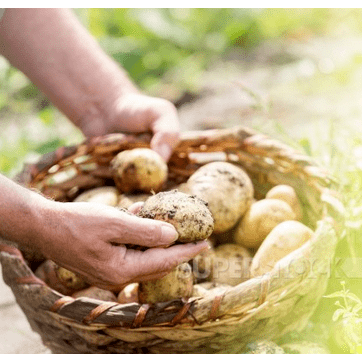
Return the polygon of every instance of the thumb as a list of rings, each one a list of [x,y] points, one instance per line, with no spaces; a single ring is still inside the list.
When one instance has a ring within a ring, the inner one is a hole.
[[[131,244],[150,247],[167,246],[175,242],[179,236],[173,225],[162,221],[143,218],[130,214],[122,213],[122,217],[119,221],[121,229],[121,237],[111,242],[122,244]]]

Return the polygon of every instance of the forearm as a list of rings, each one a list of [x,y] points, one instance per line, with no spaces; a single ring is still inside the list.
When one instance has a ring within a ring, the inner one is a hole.
[[[196,255],[208,247],[206,242],[185,244],[165,247],[173,243],[178,236],[173,226],[161,221],[137,217],[108,206],[92,203],[79,202],[75,203],[62,203],[49,200],[38,194],[23,187],[0,175],[0,237],[37,250],[47,258],[52,260],[59,265],[82,275],[90,284],[105,289],[121,290],[124,286],[132,282],[161,278],[183,261],[192,259]],[[124,242],[128,244],[141,245],[149,248],[146,252],[125,248]]]
[[[0,52],[16,67],[25,73],[73,123],[83,129],[88,127],[84,122],[95,122],[95,127],[102,127],[103,119],[110,115],[115,102],[124,94],[131,92],[138,92],[125,73],[115,62],[104,53],[97,43],[78,21],[72,11],[65,9],[7,9],[0,25]]]
[[[49,225],[49,220],[44,220],[44,208],[50,201],[38,194],[23,187],[8,179],[0,174],[0,236],[5,239],[11,241],[16,242],[21,245],[39,247],[33,244],[38,240],[37,235],[44,233],[45,225]]]

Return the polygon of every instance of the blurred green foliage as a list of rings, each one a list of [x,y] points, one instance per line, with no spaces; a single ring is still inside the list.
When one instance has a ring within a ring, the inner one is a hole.
[[[285,38],[304,40],[315,35],[334,34],[345,31],[346,23],[350,32],[359,32],[362,27],[359,17],[362,12],[358,9],[208,9],[189,8],[155,9],[93,9],[74,9],[82,23],[99,42],[103,49],[126,69],[130,76],[140,88],[152,95],[164,97],[176,102],[187,92],[197,93],[200,77],[210,64],[226,55],[234,49],[251,49],[267,40]],[[16,118],[31,114],[49,127],[56,127],[55,112],[45,96],[20,72],[10,66],[4,58],[0,58],[0,115],[1,119]],[[27,137],[16,137],[19,141],[8,143],[0,135],[0,151],[2,159],[0,163],[0,172],[7,174],[24,159],[24,155],[37,150],[38,145],[28,141]],[[55,133],[42,143],[57,145],[64,142]],[[342,81],[347,75],[342,70],[339,75]],[[41,151],[50,149],[40,147]]]
[[[150,91],[161,82],[170,82],[183,90],[193,90],[196,86],[194,77],[216,59],[221,57],[234,48],[250,49],[269,39],[287,38],[303,40],[316,35],[331,34],[345,31],[344,27],[348,24],[348,31],[357,32],[362,28],[359,20],[361,13],[358,8],[354,10],[332,9],[215,9],[173,9],[77,9],[76,11],[83,23],[98,40],[107,53],[122,65],[141,88]]]

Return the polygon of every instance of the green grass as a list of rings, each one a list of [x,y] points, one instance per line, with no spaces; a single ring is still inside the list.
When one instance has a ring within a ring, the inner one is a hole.
[[[336,267],[331,273],[326,294],[332,298],[322,300],[312,320],[327,325],[330,330],[329,347],[333,353],[362,353],[362,275],[361,271],[362,251],[362,138],[354,129],[346,127],[331,120],[329,127],[323,135],[319,134],[319,142],[314,143],[309,140],[303,139],[299,141],[312,157],[329,170],[331,174],[339,183],[337,190],[345,207],[344,220],[335,256],[335,264],[339,260],[345,265],[350,265],[349,269]],[[339,301],[335,304],[335,298],[343,298],[343,306]],[[324,136],[324,142],[320,141]]]

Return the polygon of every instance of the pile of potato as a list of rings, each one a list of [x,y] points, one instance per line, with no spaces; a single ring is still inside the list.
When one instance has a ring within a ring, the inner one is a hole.
[[[98,202],[109,206],[126,208],[139,201],[145,202],[136,216],[166,221],[173,224],[179,234],[178,242],[184,243],[207,239],[210,248],[187,263],[182,263],[169,274],[158,280],[130,284],[120,291],[115,293],[87,285],[80,277],[48,260],[38,268],[35,274],[54,289],[64,294],[76,297],[85,296],[108,301],[117,301],[121,303],[156,303],[183,297],[200,297],[214,294],[271,271],[278,261],[300,247],[312,237],[313,231],[302,223],[303,210],[295,190],[287,185],[278,185],[269,190],[264,199],[255,200],[253,184],[247,173],[240,167],[227,162],[211,162],[201,167],[177,190],[165,190],[168,171],[167,165],[158,154],[149,149],[135,149],[121,152],[116,156],[111,164],[113,171],[115,186],[102,187],[81,193],[74,201]]]

